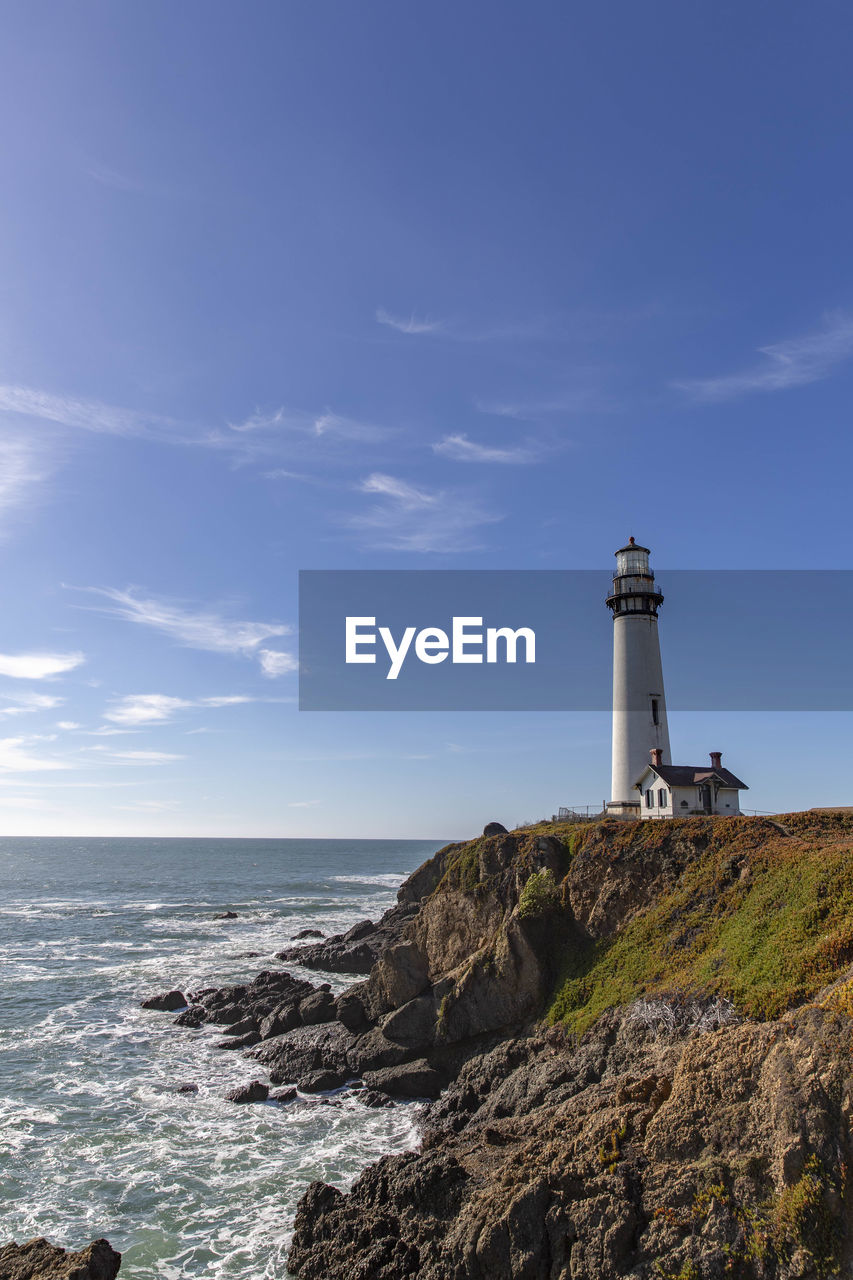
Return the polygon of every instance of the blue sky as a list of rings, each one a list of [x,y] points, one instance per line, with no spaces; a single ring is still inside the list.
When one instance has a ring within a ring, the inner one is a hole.
[[[609,574],[613,551],[632,532],[665,568],[849,568],[853,340],[851,10],[842,3],[433,3],[106,3],[15,0],[5,6],[0,71],[4,196],[0,210],[0,825],[3,833],[465,836],[495,817],[509,824],[607,795],[610,728],[605,714],[299,714],[295,679],[296,571],[307,568],[599,568]],[[673,715],[673,755],[690,763],[715,747],[751,785],[745,804],[767,810],[849,801],[850,714]]]

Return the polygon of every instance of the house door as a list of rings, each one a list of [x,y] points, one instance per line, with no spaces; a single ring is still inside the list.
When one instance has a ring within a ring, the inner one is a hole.
[[[703,810],[706,814],[712,814],[712,804],[711,789],[709,784],[703,784],[700,790],[701,802]]]

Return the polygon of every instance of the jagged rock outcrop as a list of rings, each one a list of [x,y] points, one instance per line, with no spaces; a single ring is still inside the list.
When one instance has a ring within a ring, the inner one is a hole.
[[[77,1252],[68,1252],[63,1248],[50,1244],[44,1237],[36,1237],[21,1245],[11,1242],[0,1248],[0,1280],[113,1280],[119,1271],[121,1256],[105,1239],[99,1239]]]
[[[853,820],[790,814],[783,823],[761,819],[697,819],[660,824],[596,823],[581,829],[492,837],[442,851],[442,868],[407,929],[351,994],[374,1025],[345,1051],[352,1062],[368,1044],[390,1073],[429,1067],[454,1080],[429,1111],[423,1150],[381,1161],[364,1172],[348,1195],[318,1183],[309,1188],[298,1213],[289,1266],[303,1280],[646,1280],[714,1280],[731,1275],[758,1280],[821,1280],[853,1274],[853,1206],[846,1176],[851,1158],[853,1003]],[[535,1029],[548,998],[555,1027]],[[383,1070],[360,1064],[371,1084]]]
[[[308,1189],[297,1217],[289,1266],[304,1280],[618,1280],[821,1280],[853,1274],[850,1167],[853,1021],[853,814],[793,814],[782,822],[758,818],[697,818],[656,823],[551,824],[447,846],[409,877],[390,915],[321,944],[338,953],[375,947],[369,975],[339,996],[284,974],[262,974],[253,984],[194,994],[176,1022],[215,1021],[267,1069],[274,1084],[330,1089],[362,1081],[365,1104],[386,1097],[433,1097],[422,1150],[382,1161],[364,1172],[348,1195],[318,1183]]]
[[[301,1202],[288,1265],[301,1280],[609,1280],[626,1277],[811,1277],[848,1275],[850,1211],[844,1173],[850,1162],[851,1075],[849,1019],[814,1008],[768,1023],[732,1022],[712,1031],[666,1034],[628,1011],[610,1011],[579,1046],[557,1033],[504,1043],[485,1057],[473,1059],[431,1113],[422,1151],[384,1159],[361,1174],[348,1196],[315,1182]]]
[[[375,923],[369,920],[362,921],[351,927],[346,933],[332,936],[318,943],[289,947],[275,954],[277,959],[330,973],[367,974],[383,951],[397,940],[417,909],[417,902],[400,902]]]

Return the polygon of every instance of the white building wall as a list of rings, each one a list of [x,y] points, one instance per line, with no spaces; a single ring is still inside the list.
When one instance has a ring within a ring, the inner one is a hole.
[[[636,803],[637,793],[633,785],[648,762],[651,748],[661,748],[663,763],[670,763],[670,748],[657,620],[649,614],[625,614],[614,617],[612,760],[611,801]],[[657,704],[657,724],[654,715],[653,699]]]
[[[699,785],[670,788],[652,769],[647,769],[643,774],[640,789],[633,792],[640,803],[640,817],[645,820],[657,818],[691,816],[704,812]],[[715,798],[712,786],[712,811],[713,815],[730,816],[740,813],[739,792],[736,788],[719,787]],[[665,805],[660,805],[660,792],[663,788],[668,793]],[[653,806],[647,804],[646,793],[650,788],[653,792]]]

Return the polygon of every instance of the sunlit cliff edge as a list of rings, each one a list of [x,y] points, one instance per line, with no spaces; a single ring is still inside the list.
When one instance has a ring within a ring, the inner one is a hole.
[[[610,1277],[673,1277],[696,1280],[729,1275],[786,1280],[848,1275],[851,1268],[850,1127],[853,1032],[853,813],[812,811],[767,818],[696,818],[654,823],[543,824],[444,848],[410,878],[399,892],[405,923],[382,950],[366,981],[347,992],[351,1066],[370,1061],[376,1075],[415,1068],[449,1085],[427,1113],[422,1149],[371,1165],[348,1194],[313,1183],[300,1205],[289,1267],[302,1280],[463,1280],[606,1280]]]

